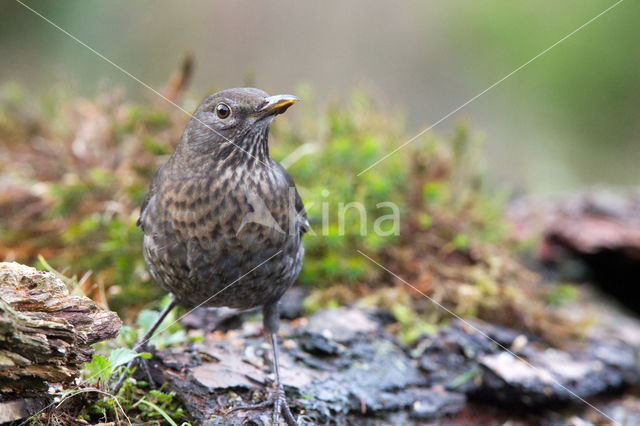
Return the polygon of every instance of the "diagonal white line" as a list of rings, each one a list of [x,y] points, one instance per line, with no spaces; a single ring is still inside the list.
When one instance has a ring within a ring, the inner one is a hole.
[[[249,274],[263,265],[277,255],[283,251],[279,249],[277,252],[226,286],[211,296],[201,303],[191,309],[168,325],[154,333],[156,335],[164,331],[182,319],[187,315],[203,305],[230,287]],[[34,417],[56,404],[56,402],[54,401],[37,412],[31,415],[21,423],[18,426],[22,426],[29,422]],[[96,377],[109,368],[104,368],[86,379],[89,380]],[[154,336],[151,336],[143,342],[137,342],[137,347],[142,347]],[[117,400],[120,398],[116,395],[112,396]]]
[[[517,359],[523,362],[531,368],[539,372],[543,371],[525,359],[516,354],[475,326],[449,309],[402,278],[376,261],[366,254],[358,249],[357,252],[370,261],[379,267],[419,293],[424,297],[448,313],[453,316],[478,333],[490,340]],[[581,401],[600,414],[611,421],[615,424],[619,424],[619,423],[599,409],[588,402],[570,389],[566,387],[554,378],[550,377],[553,382],[565,390],[574,397]]]
[[[618,0],[618,1],[589,20],[550,46],[543,50],[532,58],[521,65],[500,79],[447,114],[428,127],[421,131],[413,137],[358,173],[357,176],[361,175],[377,165],[427,132],[488,92],[545,54],[592,23],[599,18],[610,11],[625,0]]]
[[[14,0],[72,39],[89,50],[96,55],[116,68],[120,71],[169,103],[190,117],[194,119],[216,134],[262,164],[270,168],[271,167],[238,145],[230,140],[183,108],[149,85],[116,63],[93,48],[46,17],[20,0]]]

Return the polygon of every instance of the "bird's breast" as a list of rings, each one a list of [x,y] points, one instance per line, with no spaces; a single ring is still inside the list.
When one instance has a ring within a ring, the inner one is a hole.
[[[155,279],[166,289],[172,292],[185,306],[203,303],[202,297],[217,293],[215,300],[206,302],[213,306],[228,306],[244,308],[258,305],[267,300],[275,300],[291,285],[301,268],[303,249],[294,204],[295,188],[290,188],[286,176],[276,170],[258,170],[248,174],[246,168],[230,168],[196,176],[179,177],[179,173],[168,173],[160,180],[154,182],[154,191],[140,219],[145,233],[144,246],[145,258]],[[232,282],[234,291],[220,292]]]
[[[289,199],[289,187],[274,174],[267,171],[258,171],[252,174],[245,173],[239,168],[232,168],[212,175],[166,182],[160,193],[160,209],[164,212],[178,236],[183,239],[200,239],[205,247],[219,241],[227,241],[232,244],[242,243],[246,244],[257,243],[267,239],[274,243],[288,234],[291,211]]]

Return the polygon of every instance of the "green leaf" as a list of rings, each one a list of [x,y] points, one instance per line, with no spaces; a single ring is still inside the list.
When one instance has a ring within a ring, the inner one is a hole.
[[[114,371],[119,366],[128,364],[130,361],[139,356],[137,352],[127,348],[119,348],[112,351],[108,359]]]
[[[152,310],[142,310],[139,314],[137,318],[137,325],[142,329],[143,333],[149,330],[155,321],[159,314],[159,312]]]
[[[85,363],[85,375],[87,376],[87,380],[92,383],[95,383],[99,380],[103,382],[107,382],[111,376],[114,369],[111,363],[108,359],[101,355],[97,355],[93,354],[91,362]]]

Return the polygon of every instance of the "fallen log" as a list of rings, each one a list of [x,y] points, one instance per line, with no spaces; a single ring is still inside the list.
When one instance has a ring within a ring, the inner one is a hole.
[[[384,315],[357,307],[322,310],[308,317],[281,321],[281,378],[293,412],[308,424],[389,424],[420,425],[431,422],[455,425],[486,424],[582,424],[580,418],[589,415],[595,418],[594,424],[605,423],[601,412],[587,414],[588,406],[580,399],[609,398],[627,388],[640,386],[640,367],[637,356],[640,346],[640,321],[586,299],[580,306],[593,322],[583,338],[555,348],[538,336],[472,319],[456,320],[407,347],[386,333]],[[273,381],[268,352],[257,322],[246,322],[235,329],[210,333],[202,342],[156,351],[150,363],[150,371],[157,383],[163,383],[165,392],[174,392],[195,424],[220,425],[253,423],[269,424],[269,411],[229,411],[234,406],[263,402]],[[212,312],[202,309],[191,314],[189,324],[202,323],[198,318],[211,319]],[[225,310],[225,326],[233,323]]]
[[[70,384],[78,377],[83,363],[90,360],[93,350],[90,345],[115,336],[122,324],[116,313],[101,309],[87,297],[70,294],[66,286],[56,275],[16,263],[2,262],[0,266],[0,401],[43,395],[48,389],[50,384]]]
[[[640,273],[640,190],[619,191],[602,189],[595,189],[556,198],[524,197],[513,201],[508,210],[508,216],[514,228],[516,238],[525,241],[541,234],[543,238],[539,245],[538,259],[551,271],[555,271],[560,281],[590,281],[634,311],[640,314],[640,289],[637,284]]]

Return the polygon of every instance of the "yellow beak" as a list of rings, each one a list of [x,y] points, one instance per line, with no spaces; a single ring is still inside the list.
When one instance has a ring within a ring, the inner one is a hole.
[[[258,112],[262,114],[279,114],[283,113],[292,105],[301,100],[295,96],[286,94],[288,95],[277,95],[266,98],[266,103],[260,108]]]

